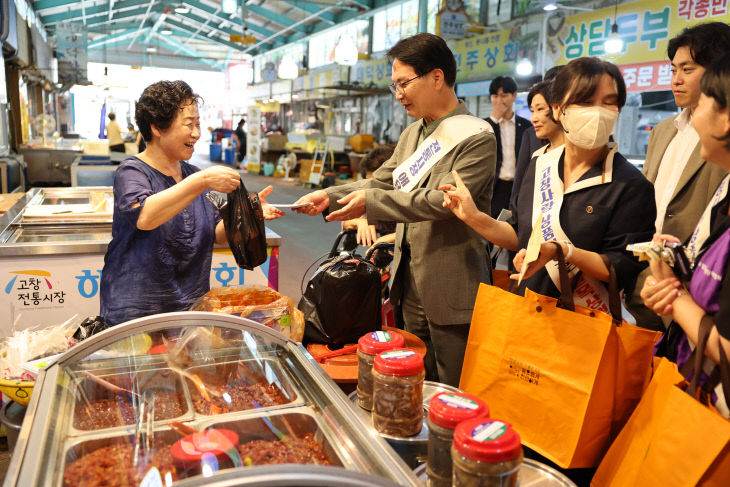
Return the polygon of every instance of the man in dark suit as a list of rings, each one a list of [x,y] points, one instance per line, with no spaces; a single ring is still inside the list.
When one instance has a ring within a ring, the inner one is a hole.
[[[517,155],[519,154],[520,144],[524,133],[531,125],[530,121],[516,115],[513,110],[513,105],[517,95],[517,85],[514,78],[500,76],[491,81],[489,90],[493,109],[491,115],[486,120],[493,128],[497,144],[497,155],[496,176],[491,206],[491,216],[497,219],[502,209],[508,209],[513,184],[515,177]]]

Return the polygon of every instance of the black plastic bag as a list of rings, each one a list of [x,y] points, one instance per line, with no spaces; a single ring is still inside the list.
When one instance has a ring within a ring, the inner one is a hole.
[[[219,193],[209,192],[207,196],[218,208],[223,220],[228,242],[234,257],[239,267],[250,270],[264,263],[267,259],[266,233],[262,206],[258,194],[254,192],[248,193],[242,180],[239,188],[228,194],[225,202]]]
[[[79,326],[73,336],[74,339],[81,341],[106,329],[109,327],[102,316],[98,316],[86,318]]]
[[[338,255],[337,247],[345,231],[339,235],[328,258],[318,268],[309,280],[297,308],[303,312],[305,321],[304,343],[312,342],[338,346],[356,342],[363,334],[381,329],[381,279],[379,270],[375,265],[357,254],[348,252]]]

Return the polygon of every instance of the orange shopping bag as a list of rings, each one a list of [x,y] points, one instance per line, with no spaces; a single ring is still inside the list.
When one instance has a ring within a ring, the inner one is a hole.
[[[640,402],[599,466],[591,485],[596,487],[633,485],[665,487],[698,485],[709,486],[726,486],[730,484],[730,422],[715,411],[688,394],[677,386],[685,378],[678,372],[676,364],[662,358],[659,363],[653,377]],[[695,357],[704,357],[704,346],[699,346]],[[688,388],[691,393],[698,394],[694,381]]]
[[[658,333],[626,324],[619,327],[610,315],[578,307],[573,312],[557,306],[558,300],[527,291],[524,298],[493,286],[481,285],[475,305],[461,378],[460,388],[483,399],[490,406],[491,416],[509,421],[520,434],[524,444],[565,468],[593,467],[597,465],[611,442],[613,430],[617,433],[639,400],[647,382],[652,358],[653,346],[658,338]],[[621,308],[618,293],[612,292],[612,309]],[[561,295],[561,302],[572,301],[572,292]]]

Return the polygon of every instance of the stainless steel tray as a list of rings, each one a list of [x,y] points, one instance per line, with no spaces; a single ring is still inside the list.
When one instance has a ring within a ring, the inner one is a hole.
[[[233,360],[213,364],[193,367],[186,370],[187,374],[194,374],[201,378],[204,384],[215,387],[225,385],[227,390],[242,385],[252,385],[258,383],[274,384],[289,401],[283,404],[227,412],[214,415],[206,414],[197,410],[194,402],[201,396],[189,377],[184,378],[184,382],[192,403],[192,409],[196,419],[215,418],[232,414],[254,414],[261,409],[272,411],[300,406],[304,404],[303,396],[299,390],[295,388],[288,376],[275,359],[269,358],[261,359]]]
[[[153,421],[155,425],[161,425],[171,421],[190,421],[193,417],[192,403],[189,394],[179,374],[165,367],[132,371],[119,371],[118,369],[111,373],[102,374],[94,373],[94,376],[134,392],[151,390],[155,392],[171,392],[177,396],[182,414]],[[87,404],[97,399],[120,398],[119,394],[112,391],[82,373],[74,379],[72,415],[69,421],[68,436],[88,435],[121,431],[132,431],[135,427],[134,423],[114,426],[104,428],[86,429],[79,428],[76,419],[77,412]],[[132,401],[130,397],[125,400]]]
[[[316,442],[321,446],[326,458],[333,466],[344,467],[349,464],[348,459],[341,456],[333,446],[319,421],[311,409],[303,407],[268,413],[259,411],[257,415],[246,414],[239,417],[234,413],[225,416],[225,421],[210,419],[184,423],[200,430],[215,427],[219,429],[230,429],[239,435],[239,444],[257,440],[271,441],[279,439],[277,433],[291,435],[297,437],[311,432]],[[64,445],[59,476],[56,485],[63,485],[63,473],[69,463],[98,449],[116,444],[134,444],[134,435],[127,432],[115,432],[109,436],[110,430],[106,430],[106,434],[98,432],[92,435],[67,439]],[[180,435],[167,427],[156,427],[152,436],[153,444],[158,441],[170,445],[181,439]],[[202,473],[198,467],[191,464],[183,467],[180,463],[176,463],[179,479],[196,477]],[[233,468],[231,461],[221,461],[216,468],[220,470]]]
[[[200,429],[206,429],[212,427],[232,430],[239,434],[239,444],[257,440],[272,441],[280,439],[282,435],[298,437],[311,432],[314,436],[314,440],[322,447],[328,461],[335,466],[343,466],[350,465],[349,459],[344,455],[340,455],[333,446],[324,427],[313,410],[307,407],[300,407],[270,412],[258,411],[256,415],[248,414],[235,417],[232,413],[225,418],[202,420],[197,423]]]

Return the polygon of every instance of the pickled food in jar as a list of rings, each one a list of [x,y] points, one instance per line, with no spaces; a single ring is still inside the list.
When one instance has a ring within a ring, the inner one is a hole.
[[[423,405],[422,388],[425,375],[422,356],[411,350],[403,349],[385,352],[376,356],[373,369],[373,402],[372,419],[374,428],[380,433],[393,436],[406,437],[418,434],[421,430],[423,422]]]

